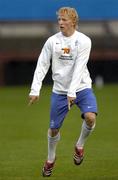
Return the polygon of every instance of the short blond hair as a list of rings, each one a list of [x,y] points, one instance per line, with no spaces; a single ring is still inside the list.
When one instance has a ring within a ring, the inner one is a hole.
[[[59,9],[56,14],[59,16],[60,15],[66,15],[64,14],[68,15],[68,17],[72,19],[73,23],[75,24],[75,28],[78,24],[79,18],[77,11],[76,12],[75,8],[67,7],[63,7]]]

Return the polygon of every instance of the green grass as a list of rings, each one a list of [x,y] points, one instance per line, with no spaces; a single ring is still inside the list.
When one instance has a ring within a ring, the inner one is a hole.
[[[29,87],[10,87],[0,88],[0,180],[41,180],[45,179],[41,176],[41,170],[44,162],[47,156],[47,131],[49,123],[49,115],[50,99],[51,87],[47,87],[43,86],[39,102],[38,102],[30,107],[27,106],[28,102]],[[55,168],[53,174],[50,178],[50,180],[59,180],[57,179],[66,180],[70,179],[79,180],[118,180],[118,119],[117,115],[118,107],[118,85],[106,85],[101,89],[94,89],[97,98],[99,110],[99,114],[97,118],[97,123],[95,131],[91,135],[86,143],[85,148],[85,159],[82,165],[79,167],[74,166],[72,157],[74,145],[78,137],[80,132],[81,124],[80,112],[77,107],[73,107],[66,118],[61,131],[61,139],[58,145],[57,152],[57,159]]]

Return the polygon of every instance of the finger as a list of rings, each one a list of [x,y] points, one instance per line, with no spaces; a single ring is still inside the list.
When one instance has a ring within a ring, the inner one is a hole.
[[[71,100],[71,104],[73,105],[74,104],[74,100]]]
[[[33,100],[31,99],[28,104],[28,106],[32,105],[33,104]]]
[[[71,105],[70,101],[68,101],[68,110],[70,110],[70,107]]]

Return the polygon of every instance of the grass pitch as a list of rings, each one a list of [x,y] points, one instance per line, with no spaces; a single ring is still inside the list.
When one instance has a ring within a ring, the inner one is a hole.
[[[49,115],[50,99],[51,87],[43,86],[39,102],[38,102],[30,107],[27,106],[28,102],[29,87],[10,87],[0,88],[0,180],[43,180],[44,178],[41,174],[43,164],[46,159],[47,155],[47,131],[49,123]],[[99,110],[99,114],[97,118],[97,123],[95,131],[91,135],[86,143],[85,148],[85,158],[81,166],[75,166],[72,159],[74,146],[76,141],[79,136],[81,124],[80,112],[76,106],[72,108],[65,120],[63,126],[61,130],[61,139],[58,145],[57,152],[57,159],[53,174],[50,178],[50,180],[59,180],[57,179],[66,180],[70,179],[79,180],[118,180],[118,119],[117,115],[118,107],[118,85],[106,85],[101,89],[93,88],[97,98]]]

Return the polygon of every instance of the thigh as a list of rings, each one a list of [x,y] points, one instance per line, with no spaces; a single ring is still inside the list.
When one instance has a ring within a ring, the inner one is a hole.
[[[65,117],[68,111],[68,110],[67,96],[66,95],[62,95],[54,93],[52,93],[51,99],[51,103],[50,118],[50,128],[59,128],[61,127]]]
[[[78,107],[79,107],[81,112],[82,118],[84,118],[84,114],[88,112],[92,112],[96,114],[97,114],[97,105],[96,98],[94,94],[92,89],[86,88],[88,89],[85,89],[77,93],[77,95],[76,102],[75,102]]]

